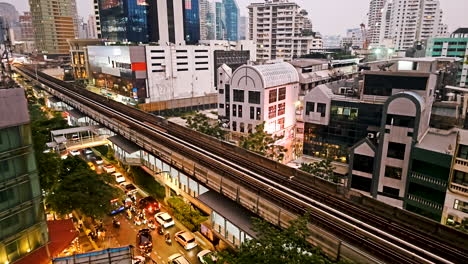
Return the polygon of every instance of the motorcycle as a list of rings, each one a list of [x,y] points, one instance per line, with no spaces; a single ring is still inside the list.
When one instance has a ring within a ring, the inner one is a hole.
[[[169,232],[168,231],[165,235],[165,242],[170,245],[172,244],[172,240]]]
[[[162,226],[160,224],[157,228],[157,231],[159,235],[164,235],[164,230]]]
[[[116,228],[120,228],[120,222],[118,220],[114,219],[113,220],[112,222],[114,227]]]

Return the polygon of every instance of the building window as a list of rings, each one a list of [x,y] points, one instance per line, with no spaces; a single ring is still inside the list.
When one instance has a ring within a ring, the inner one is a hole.
[[[453,182],[457,184],[466,185],[468,185],[468,173],[467,173],[460,171],[455,170],[454,173],[454,177]]]
[[[245,126],[243,122],[241,122],[240,125],[240,132],[243,133],[245,132]]]
[[[399,189],[394,188],[386,186],[383,186],[383,190],[382,195],[393,198],[398,198],[399,196]]]
[[[257,107],[256,120],[261,120],[261,108]]]
[[[252,124],[248,124],[247,129],[248,133],[252,133],[253,131],[253,125]]]
[[[237,115],[237,105],[233,104],[233,108],[232,106],[233,110],[233,114],[232,114],[235,118]]]
[[[402,174],[402,168],[395,167],[389,166],[385,166],[385,177],[401,180]]]
[[[219,104],[219,107],[223,109],[224,108],[224,104]]]
[[[367,192],[370,192],[371,189],[372,179],[356,175],[352,175],[351,188]]]
[[[401,127],[414,128],[414,124],[415,118],[410,116],[395,115],[389,114],[387,116],[386,124],[388,125],[397,126]]]
[[[287,99],[286,98],[286,89],[284,86],[283,88],[279,88],[279,92],[278,99],[279,101]]]
[[[388,147],[387,153],[387,157],[403,160],[404,160],[405,150],[406,145],[404,144],[392,142],[389,142]]]
[[[318,103],[317,106],[317,112],[321,113],[321,117],[325,117],[326,115],[326,104],[320,103]]]
[[[238,117],[241,118],[242,118],[242,114],[243,110],[242,112],[243,108],[242,110],[242,105],[238,105]]]
[[[253,120],[255,119],[255,107],[250,107],[250,119]]]
[[[359,108],[346,107],[338,106],[332,106],[331,109],[331,116],[334,118],[341,120],[356,120],[358,117]]]
[[[309,112],[314,112],[315,110],[315,103],[313,102],[306,102],[306,115],[308,115],[311,113]]]
[[[284,115],[285,113],[285,103],[282,103],[278,105],[278,116]]]
[[[468,146],[466,145],[461,145],[460,143],[457,157],[467,160],[468,160]]]
[[[241,90],[233,89],[233,101],[236,102],[244,102],[244,90]]]
[[[260,104],[260,92],[253,91],[249,91],[248,95],[249,97],[248,101],[250,102],[248,103],[255,104]]]
[[[269,103],[273,103],[277,101],[277,89],[273,89],[269,91]]]
[[[277,122],[277,124],[280,130],[284,129],[285,125],[285,118],[280,118]]]
[[[367,173],[372,174],[373,170],[373,168],[374,158],[372,157],[358,154],[354,154],[353,163],[353,170],[361,171]]]
[[[233,131],[237,131],[237,123],[238,122],[234,121],[232,123],[232,129]]]
[[[219,94],[224,94],[224,89],[219,89]]]
[[[276,105],[272,106],[270,106],[269,109],[269,116],[268,114],[269,119],[273,119],[272,118],[276,117]]]
[[[457,210],[461,211],[465,213],[468,213],[468,202],[460,201],[462,200],[455,199],[454,203],[454,207],[453,208]]]

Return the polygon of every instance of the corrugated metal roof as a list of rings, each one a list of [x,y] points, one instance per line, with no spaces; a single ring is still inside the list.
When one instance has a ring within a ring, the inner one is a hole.
[[[265,88],[278,86],[295,82],[299,82],[299,76],[295,68],[291,64],[284,62],[280,63],[270,64],[251,66],[259,72],[263,80]]]
[[[119,135],[114,135],[116,136],[109,137],[108,140],[112,142],[114,144],[123,149],[126,153],[131,154],[136,152],[140,150],[140,147],[134,143]]]

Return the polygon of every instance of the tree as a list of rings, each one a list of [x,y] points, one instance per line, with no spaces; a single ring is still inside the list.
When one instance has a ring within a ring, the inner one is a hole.
[[[335,174],[334,171],[335,167],[332,164],[332,160],[329,158],[320,161],[306,164],[307,163],[302,163],[300,169],[313,175],[332,182],[337,183],[338,183],[339,179]]]
[[[198,113],[193,116],[189,116],[187,119],[187,123],[188,127],[197,131],[214,137],[220,139],[225,139],[227,132],[221,128],[221,125],[219,121],[210,119],[204,114],[202,113]]]
[[[327,258],[319,249],[312,246],[307,239],[311,234],[307,226],[310,215],[306,214],[290,222],[290,226],[284,229],[280,229],[261,219],[254,219],[253,228],[257,234],[257,238],[245,241],[240,247],[237,252],[221,252],[220,257],[217,263],[235,263],[239,264],[262,263],[283,263],[287,264],[318,263],[324,264],[333,263],[344,263],[342,262],[334,262]]]
[[[240,146],[245,149],[249,150],[277,161],[281,162],[284,158],[286,149],[282,146],[274,144],[282,137],[273,136],[269,134],[264,131],[265,123],[263,122],[255,127],[255,132],[248,135],[249,136],[241,138]]]
[[[91,170],[85,161],[77,157],[70,157],[62,161],[62,165],[57,180],[46,194],[45,200],[48,207],[60,215],[70,214],[74,209],[87,216],[98,218],[103,216],[112,210],[110,201],[120,195],[117,189],[111,186],[115,182],[111,175],[103,173],[99,174]]]

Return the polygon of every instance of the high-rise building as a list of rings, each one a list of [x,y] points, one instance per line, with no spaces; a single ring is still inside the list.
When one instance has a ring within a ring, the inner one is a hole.
[[[146,1],[134,0],[124,0],[120,1],[108,0],[98,0],[98,7],[99,11],[98,13],[99,19],[95,19],[100,22],[100,30],[103,38],[111,41],[145,43],[149,41],[148,26],[147,20],[148,18],[148,5]]]
[[[34,39],[34,31],[32,23],[32,17],[30,12],[24,12],[24,14],[19,16],[19,24],[21,31],[21,39],[19,40],[26,41],[33,41]]]
[[[223,0],[222,4],[225,10],[226,26],[227,34],[227,40],[231,41],[235,41],[239,40],[239,34],[238,36],[239,26],[239,17],[240,13],[238,5],[236,1],[237,0]]]
[[[10,26],[15,26],[16,24],[19,20],[19,14],[17,10],[14,5],[8,3],[0,2],[0,16],[4,17],[7,22],[8,22]]]
[[[85,22],[84,22],[83,18],[80,18],[78,21],[78,38],[81,39],[88,39],[89,37],[89,33],[88,28],[89,30],[88,24]]]
[[[382,16],[380,27],[380,45],[385,41],[382,37],[390,38],[396,50],[404,50],[413,47],[415,41],[420,41],[435,37],[446,35],[446,26],[442,22],[443,13],[441,9],[439,0],[395,0],[389,5],[384,5],[384,10],[385,16]]]
[[[44,54],[56,55],[61,54],[68,54],[70,50],[66,39],[72,39],[78,36],[76,21],[77,13],[75,0],[29,0],[30,5],[33,25],[34,29],[36,45],[38,52]]]
[[[0,112],[3,116],[0,120],[0,187],[0,232],[0,263],[12,263],[23,256],[47,243],[48,239],[47,228],[42,199],[42,194],[39,183],[32,143],[30,126],[30,122],[24,89],[20,88],[12,89],[0,89]]]
[[[468,87],[468,28],[459,28],[451,34],[449,38],[432,38],[427,41],[426,57],[456,57],[460,58],[463,63],[458,72],[457,77],[457,84],[461,87]]]
[[[169,43],[173,43],[178,45],[185,44],[184,23],[184,6],[187,2],[182,1],[162,0],[149,0],[145,2],[148,4],[148,24],[149,38],[151,42],[157,42],[164,46]]]
[[[348,29],[346,32],[346,37],[341,38],[340,46],[349,48],[350,47],[358,49],[362,49],[365,41],[363,33],[361,28],[354,28],[352,29]]]
[[[215,2],[215,6],[216,24],[216,39],[219,40],[226,40],[227,38],[227,34],[226,15],[225,10],[222,2]]]
[[[190,45],[198,43],[200,39],[200,23],[199,0],[184,0],[184,27],[185,39],[186,43]]]
[[[248,25],[248,17],[244,16],[240,16],[239,21],[239,40],[245,40],[247,39]]]
[[[367,40],[370,46],[379,44],[380,38],[380,33],[382,24],[381,19],[382,21],[382,17],[386,0],[371,0],[369,6],[368,21]]]
[[[100,33],[98,33],[98,28],[97,24],[96,15],[90,15],[87,22],[88,30],[88,38],[93,39],[99,38],[98,37]],[[100,30],[100,27],[99,28]]]
[[[216,31],[216,21],[215,8],[213,2],[209,0],[200,0],[200,40],[214,40],[216,36],[215,37]]]
[[[304,30],[304,26],[308,23],[305,15],[308,12],[302,12],[300,6],[293,2],[286,0],[268,0],[263,3],[253,3],[248,6],[249,12],[249,39],[254,40],[257,44],[257,59],[261,61],[275,60],[278,59],[289,61],[296,57],[309,54],[312,49],[318,50],[322,47],[313,47],[316,38],[314,32],[308,32]],[[320,46],[321,41],[317,42]]]

